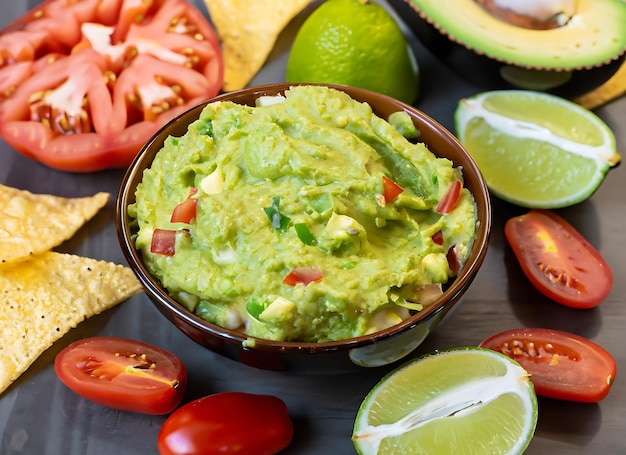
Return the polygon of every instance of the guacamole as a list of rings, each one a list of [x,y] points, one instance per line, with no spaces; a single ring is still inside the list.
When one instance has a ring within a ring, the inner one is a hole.
[[[435,157],[423,143],[410,141],[388,122],[374,115],[370,106],[334,89],[315,86],[294,86],[281,97],[261,98],[254,107],[223,101],[208,104],[183,137],[169,137],[138,185],[135,203],[128,209],[139,225],[135,241],[149,270],[178,302],[207,321],[257,337],[275,340],[322,342],[360,336],[395,324],[432,302],[468,255],[476,230],[476,208],[472,194],[462,186],[462,171],[446,159]],[[406,136],[418,136],[407,113],[394,114],[393,125],[401,125]],[[461,187],[460,196],[442,209],[439,201]]]

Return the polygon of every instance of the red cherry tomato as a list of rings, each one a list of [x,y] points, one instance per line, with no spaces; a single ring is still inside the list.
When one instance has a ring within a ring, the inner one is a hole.
[[[24,155],[57,169],[80,172],[128,166],[142,145],[166,122],[197,103],[218,94],[223,81],[223,61],[217,35],[204,15],[192,4],[184,0],[125,1],[121,0],[87,0],[81,1],[47,0],[0,32],[0,134],[4,140]]]
[[[597,402],[606,397],[616,376],[616,362],[610,353],[597,344],[583,337],[557,330],[534,328],[523,328],[504,331],[488,338],[482,342],[480,346],[501,352],[520,363],[530,374],[530,378],[538,395],[551,398],[581,402]]]
[[[596,306],[606,298],[612,287],[613,277],[610,267],[597,250],[586,241],[582,235],[563,219],[554,213],[546,210],[532,210],[526,214],[509,219],[505,226],[505,235],[524,272],[533,285],[541,292],[554,301],[573,308],[587,309]]]
[[[154,346],[134,340],[112,337],[90,337],[70,344],[56,356],[54,364],[55,372],[63,383],[77,394],[99,404],[121,410],[147,414],[167,414],[178,406],[185,392],[187,384],[187,376],[185,366],[175,355]]]
[[[161,455],[198,455],[202,454],[271,455],[278,453],[289,445],[293,436],[293,425],[284,402],[277,397],[236,392],[225,392],[204,397],[191,402],[176,410],[164,423],[158,435],[158,450]]]

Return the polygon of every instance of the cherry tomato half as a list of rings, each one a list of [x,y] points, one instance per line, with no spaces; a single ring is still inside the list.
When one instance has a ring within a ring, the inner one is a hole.
[[[55,358],[54,367],[58,376],[65,385],[81,396],[102,405],[121,410],[147,414],[167,414],[178,406],[185,392],[187,384],[186,370],[182,362],[173,354],[151,345],[137,341],[113,337],[91,337],[74,342],[61,351]]]
[[[616,376],[616,362],[610,353],[597,344],[583,337],[569,333],[550,329],[532,328],[522,328],[500,332],[486,339],[479,346],[501,352],[520,363],[530,374],[530,378],[538,395],[551,398],[588,403],[597,402],[606,397]]]
[[[293,425],[284,401],[274,396],[235,392],[223,392],[200,398],[183,406],[170,415],[161,428],[158,438],[158,450],[161,455],[198,455],[203,454],[272,455],[278,453],[289,445],[293,436]]]
[[[524,272],[533,285],[541,292],[551,299],[566,306],[583,309],[595,307],[605,299],[611,290],[613,277],[610,267],[596,249],[588,243],[582,235],[563,219],[554,213],[546,210],[532,210],[526,214],[509,219],[505,226],[505,235]]]

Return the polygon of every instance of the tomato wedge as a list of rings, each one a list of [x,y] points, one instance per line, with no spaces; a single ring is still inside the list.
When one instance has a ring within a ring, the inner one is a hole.
[[[54,364],[55,372],[63,383],[77,394],[96,403],[119,410],[158,415],[169,413],[180,404],[187,387],[187,374],[183,363],[173,354],[152,345],[128,339],[112,337],[91,337],[74,342],[61,351],[56,357]]]
[[[616,362],[610,353],[597,344],[581,336],[561,331],[539,328],[521,328],[501,332],[490,337],[483,341],[480,346],[501,352],[520,363],[530,374],[530,378],[538,395],[551,398],[581,402],[597,402],[607,397],[616,375]]]
[[[187,0],[128,1],[124,0],[47,0],[0,33],[0,136],[15,149],[28,157],[56,169],[75,172],[87,172],[128,166],[143,144],[166,122],[182,112],[219,92],[223,79],[223,61],[217,35],[204,15]]]
[[[274,455],[288,446],[293,436],[293,427],[286,404],[280,399],[274,396],[235,392],[223,392],[201,398],[191,402],[176,410],[163,424],[158,436],[158,450],[161,455],[190,455],[213,454],[261,455]]]
[[[582,309],[594,308],[605,299],[612,288],[613,278],[611,269],[599,252],[588,243],[584,237],[562,218],[548,210],[532,210],[526,214],[509,219],[505,225],[505,235],[524,272],[533,285],[541,292],[551,299],[566,306]]]

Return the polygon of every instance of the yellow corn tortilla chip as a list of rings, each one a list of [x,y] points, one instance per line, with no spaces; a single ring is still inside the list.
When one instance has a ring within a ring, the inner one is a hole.
[[[110,194],[102,192],[89,197],[77,198],[66,198],[45,194],[35,194],[0,184],[0,263],[21,259],[47,251],[69,239],[106,204]]]
[[[607,81],[604,84],[590,92],[575,99],[574,101],[586,108],[591,110],[601,106],[619,97],[626,95],[626,63],[623,63],[614,75]]]
[[[232,91],[245,87],[261,68],[271,52],[280,33],[286,26],[311,0],[204,0],[212,21],[221,40],[222,50],[224,61],[224,80],[223,87],[225,91]]]
[[[70,330],[86,319],[113,307],[141,290],[141,285],[129,268],[121,265],[65,253],[45,252],[14,264],[1,264],[0,269],[0,376],[0,394],[14,381],[48,348]]]

